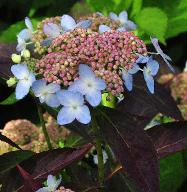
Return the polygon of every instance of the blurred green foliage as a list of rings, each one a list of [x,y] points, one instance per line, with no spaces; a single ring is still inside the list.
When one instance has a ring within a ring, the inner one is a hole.
[[[177,192],[187,177],[187,171],[185,167],[185,161],[183,161],[183,153],[185,152],[182,152],[175,154],[161,160],[160,161],[160,184],[161,192]]]
[[[156,0],[107,0],[87,0],[83,1],[71,0],[40,0],[42,1],[32,0],[28,1],[18,0],[12,1],[8,0],[2,0],[0,3],[0,10],[5,5],[10,4],[8,11],[14,10],[13,7],[18,7],[18,9],[24,9],[23,14],[36,19],[32,19],[35,24],[42,19],[37,18],[49,16],[61,15],[70,11],[73,10],[73,15],[79,16],[78,15],[82,6],[86,13],[91,10],[93,12],[98,11],[103,13],[107,15],[112,11],[116,13],[119,13],[124,10],[127,10],[129,14],[129,18],[133,20],[138,26],[138,30],[137,32],[140,37],[146,41],[149,41],[149,36],[154,36],[158,38],[162,43],[165,43],[166,39],[177,36],[179,34],[187,31],[187,25],[184,23],[187,23],[187,0]],[[14,42],[16,39],[15,35],[24,27],[24,22],[17,22],[5,29],[0,33],[0,42]],[[76,2],[80,2],[74,6],[73,6]]]
[[[152,0],[101,0],[103,1],[97,0],[86,0],[92,8],[92,10],[102,12],[107,15],[111,11],[118,13],[124,10],[128,11],[130,19],[134,20],[137,24],[139,28],[139,33],[144,39],[148,39],[150,35],[155,36],[163,43],[164,43],[166,39],[172,37],[176,36],[181,33],[187,31],[187,10],[186,12],[187,6],[187,0],[156,0],[158,1]]]

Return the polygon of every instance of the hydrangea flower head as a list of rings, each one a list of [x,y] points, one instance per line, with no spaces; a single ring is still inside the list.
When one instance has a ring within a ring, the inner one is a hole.
[[[61,182],[61,178],[58,179],[58,180],[55,178],[56,177],[52,175],[48,175],[47,182],[47,187],[44,187],[37,190],[36,192],[52,192],[56,191],[59,186]]]
[[[174,72],[175,70],[174,69],[169,62],[170,60],[171,62],[171,58],[163,52],[158,43],[158,39],[156,38],[152,38],[151,36],[151,41],[158,54],[161,56],[170,69],[170,70]]]
[[[121,25],[122,28],[123,26],[124,30],[135,30],[136,28],[136,24],[133,22],[129,20],[128,19],[128,15],[126,11],[122,11],[119,15],[118,17],[115,13],[111,12],[110,12],[109,16],[112,20],[117,21],[119,21]]]
[[[26,24],[27,28],[23,29],[18,35],[20,38],[26,41],[31,39],[32,37],[33,30],[33,26],[29,18],[27,16],[25,19],[25,26]]]
[[[21,99],[29,93],[30,88],[35,80],[35,77],[33,73],[29,71],[28,67],[24,64],[15,64],[17,65],[12,65],[11,70],[11,71],[18,80],[18,82],[16,88],[16,99],[20,100]]]
[[[45,102],[48,106],[53,107],[58,107],[60,104],[56,95],[56,92],[60,90],[60,85],[59,85],[55,83],[53,83],[47,84],[47,81],[43,80],[38,80],[34,82],[32,86],[32,89],[36,97],[39,97],[40,102],[43,103]]]
[[[101,101],[102,97],[101,91],[105,89],[106,88],[106,84],[104,80],[100,78],[96,77],[95,73],[92,71],[91,67],[88,66],[84,64],[80,64],[79,67],[79,80],[77,80],[70,86],[69,90],[76,91],[77,91],[83,94],[88,102],[94,107],[99,105]]]
[[[68,124],[72,122],[76,119],[80,122],[84,124],[88,124],[91,120],[90,112],[88,107],[84,104],[84,99],[82,94],[78,92],[74,92],[66,90],[65,90],[57,92],[57,95],[60,102],[63,106],[59,112],[57,118],[57,120],[58,124],[63,125]]]

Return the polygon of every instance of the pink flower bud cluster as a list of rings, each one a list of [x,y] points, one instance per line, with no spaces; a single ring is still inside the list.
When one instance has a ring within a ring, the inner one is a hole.
[[[45,79],[49,82],[56,82],[65,86],[70,85],[74,80],[78,78],[77,72],[78,70],[78,65],[82,63],[90,65],[97,75],[105,80],[107,84],[107,91],[111,91],[113,95],[118,95],[123,92],[123,83],[121,79],[121,68],[130,69],[138,57],[136,53],[143,54],[147,54],[145,43],[137,37],[131,32],[127,32],[109,31],[102,34],[83,29],[75,29],[74,31],[61,35],[54,40],[48,50],[49,54],[45,56],[37,63],[36,67],[39,73],[43,75]]]

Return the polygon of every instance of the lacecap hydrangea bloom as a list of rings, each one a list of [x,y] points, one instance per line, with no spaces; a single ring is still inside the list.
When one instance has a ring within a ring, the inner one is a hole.
[[[125,91],[133,91],[133,76],[137,73],[141,73],[145,80],[146,85],[151,94],[154,94],[154,78],[157,74],[159,69],[159,64],[151,53],[147,51],[145,43],[132,32],[139,27],[133,21],[129,20],[128,15],[126,11],[122,11],[119,15],[111,12],[108,17],[98,12],[90,16],[81,18],[77,20],[68,15],[59,16],[46,19],[39,23],[37,29],[34,31],[31,21],[26,17],[25,22],[27,28],[22,30],[18,35],[18,43],[17,50],[26,53],[29,44],[33,44],[34,50],[37,54],[28,56],[23,58],[21,53],[21,61],[19,55],[14,55],[14,60],[16,64],[12,66],[12,71],[18,82],[16,86],[16,91],[17,99],[23,98],[29,91],[39,98],[40,102],[48,105],[48,106],[57,108],[58,112],[57,120],[58,124],[62,125],[70,123],[76,120],[82,123],[86,124],[90,123],[91,119],[90,107],[96,107],[100,105],[102,100],[102,95],[108,93],[114,97],[121,98]],[[153,55],[160,55],[172,71],[173,69],[170,64],[171,58],[164,53],[160,47],[156,38],[150,38],[156,51]],[[15,71],[16,66],[22,66],[25,72],[20,75]],[[26,84],[26,88],[23,92],[19,91],[23,89],[22,81]],[[21,63],[22,64],[18,64],[18,58]],[[39,57],[34,56],[39,54]]]

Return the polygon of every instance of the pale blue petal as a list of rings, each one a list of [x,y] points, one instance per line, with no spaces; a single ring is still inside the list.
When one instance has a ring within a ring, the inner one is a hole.
[[[17,84],[15,92],[16,92],[16,99],[19,100],[26,96],[29,92],[30,87],[30,83],[25,80],[20,80]]]
[[[97,86],[97,90],[104,90],[106,88],[106,84],[104,80],[100,78],[97,78],[96,77],[95,82]]]
[[[42,93],[46,86],[47,81],[45,80],[36,80],[32,85],[32,89],[34,93],[34,95],[37,97],[39,97],[43,94]]]
[[[128,15],[126,11],[122,11],[119,15],[119,19],[121,23],[121,24],[125,24],[126,23],[128,19]]]
[[[124,84],[128,91],[132,91],[132,86],[133,88],[132,84],[133,86],[133,79],[132,75],[127,72],[123,70],[122,73],[122,78],[124,82]]]
[[[152,58],[151,56],[147,64],[148,69],[151,71],[151,75],[154,76],[158,73],[159,68],[159,64],[156,60],[152,59]]]
[[[163,59],[170,69],[170,70],[174,72],[175,71],[171,64],[168,62],[168,60],[171,61],[171,59],[168,55],[164,54],[158,43],[158,40],[159,39],[155,38],[150,37],[152,43],[158,54],[160,54]]]
[[[162,57],[165,62],[168,66],[172,72],[175,72],[175,70],[171,64],[166,60],[168,59],[166,59],[163,57]],[[161,56],[162,56],[162,55],[161,54]]]
[[[67,15],[63,15],[61,19],[61,25],[64,31],[70,31],[74,29],[76,25],[76,22],[75,21],[71,16]]]
[[[109,18],[116,21],[119,20],[118,16],[114,13],[112,12],[109,13]]]
[[[172,61],[171,57],[170,57],[164,53],[162,53],[163,57],[168,60],[171,61]]]
[[[55,93],[60,90],[60,85],[56,83],[51,83],[47,85],[47,92],[50,93]]]
[[[138,72],[140,68],[139,67],[136,63],[134,63],[132,68],[128,70],[129,75],[130,74],[134,74]]]
[[[47,105],[51,107],[55,107],[55,108],[59,106],[60,104],[59,100],[58,99],[56,94],[50,94],[50,93],[46,95],[45,101]]]
[[[95,73],[93,72],[92,68],[85,64],[80,64],[79,67],[79,72],[80,78],[84,78],[87,77],[91,78],[95,77]]]
[[[86,92],[83,85],[83,81],[79,80],[76,80],[73,84],[69,86],[68,90],[71,91],[75,92],[79,92],[84,95],[85,95]]]
[[[32,35],[31,31],[28,29],[23,29],[18,35],[20,38],[26,41],[30,39],[31,39]]]
[[[101,101],[102,98],[101,91],[94,91],[93,93],[89,94],[89,93],[85,95],[85,97],[89,104],[94,107],[99,105]]]
[[[80,21],[80,22],[76,24],[76,28],[82,28],[86,29],[90,27],[92,23],[92,21],[90,20],[82,20],[84,21]]]
[[[76,118],[80,123],[87,124],[91,121],[91,117],[89,109],[86,105],[82,105],[84,106],[81,106],[79,111],[76,115]]]
[[[150,73],[149,74],[149,70],[145,67],[144,68],[143,73],[145,81],[146,81],[146,84],[149,90],[153,95],[154,93],[154,80]]]
[[[39,189],[35,192],[50,192],[48,189],[48,187],[44,187]]]
[[[61,178],[60,177],[57,181],[56,178],[54,176],[50,175],[49,175],[47,179],[47,185],[50,191],[55,191],[57,189],[61,182]]]
[[[105,25],[100,25],[99,28],[99,33],[101,33],[101,34],[105,32],[112,30],[111,29],[109,26]]]
[[[25,23],[28,29],[32,32],[33,30],[33,26],[31,21],[27,16],[25,19]]]
[[[123,32],[127,31],[125,27],[119,27],[117,30],[117,31],[122,32]]]
[[[72,111],[70,107],[62,107],[62,108],[59,112],[57,116],[57,123],[60,125],[65,125],[70,123],[74,121],[75,119],[75,115],[73,111]]]
[[[28,67],[24,64],[15,64],[17,65],[12,65],[11,67],[11,71],[16,78],[19,79],[23,79],[24,77],[28,77],[29,76],[29,72]]]
[[[39,98],[40,103],[44,103],[46,100],[46,96],[45,95],[41,95]]]
[[[139,56],[137,60],[136,59],[136,63],[147,63],[149,59],[149,57],[148,56],[144,56],[139,54],[136,54]]]
[[[16,47],[16,49],[19,53],[20,52],[26,48],[26,44],[24,40],[25,39],[20,38],[18,35],[17,38],[18,43]]]
[[[63,91],[59,91],[56,93],[59,100],[62,105],[67,106],[72,106],[72,102],[77,103],[79,105],[83,105],[84,101],[83,95],[81,93],[77,92],[70,91],[66,90],[61,90]]]
[[[135,30],[137,27],[137,25],[133,22],[129,20],[125,23],[125,24],[126,29],[129,30]]]
[[[48,24],[44,24],[43,29],[44,32],[47,37],[54,38],[58,37],[60,34],[61,30],[59,26],[53,23],[46,23]]]
[[[35,75],[31,72],[30,72],[28,77],[28,81],[27,79],[28,83],[30,83],[30,86],[32,86],[33,82],[37,81],[36,80]]]

